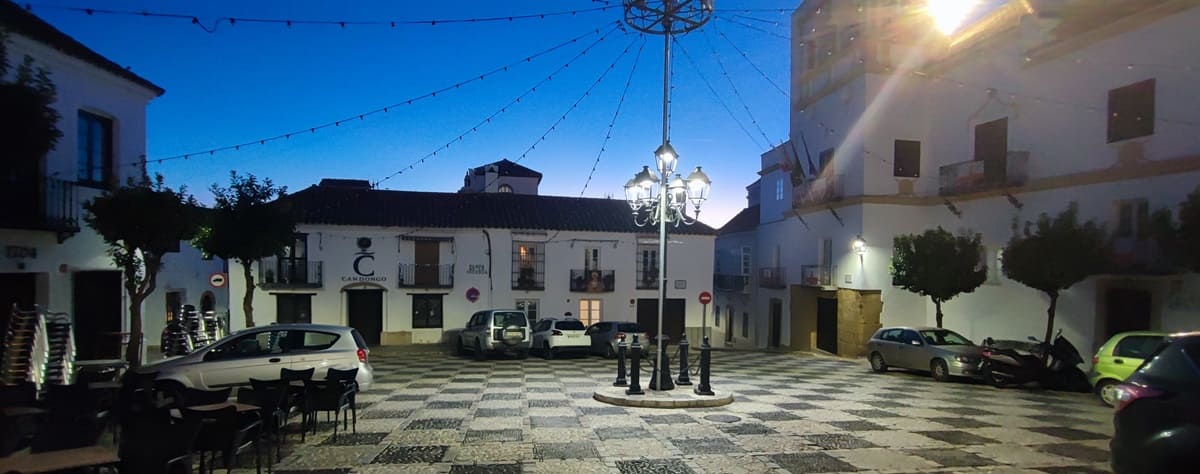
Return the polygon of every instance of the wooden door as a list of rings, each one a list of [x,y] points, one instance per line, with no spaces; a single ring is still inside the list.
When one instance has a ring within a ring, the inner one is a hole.
[[[415,270],[414,274],[416,286],[421,287],[439,286],[439,242],[435,241],[415,241]]]

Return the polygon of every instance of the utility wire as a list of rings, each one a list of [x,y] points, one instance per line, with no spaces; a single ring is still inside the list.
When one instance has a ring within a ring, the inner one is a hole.
[[[476,124],[461,133],[455,138],[445,143],[427,154],[377,181],[372,185],[375,187],[410,170],[423,163],[428,159],[435,157],[441,150],[448,149],[455,143],[461,141],[468,135],[477,132],[479,128],[491,123],[492,119],[504,113],[511,107],[519,103],[525,97],[536,92],[537,88],[550,81],[557,74],[566,69],[573,63],[584,56],[613,32],[621,29],[619,22],[613,22],[614,26],[606,32],[599,38],[531,87]]]
[[[764,148],[750,132],[736,115],[732,111],[726,103],[720,96],[686,49],[678,40],[673,38],[672,41],[678,47],[694,70],[707,87],[712,95],[725,110],[756,147]]]
[[[367,117],[389,112],[393,108],[410,105],[417,101],[437,97],[438,94],[458,89],[471,83],[481,81],[490,76],[505,72],[511,68],[521,64],[530,62],[534,59],[575,43],[582,39],[592,35],[599,34],[601,30],[597,28],[533,54],[449,86],[395,103],[389,105],[342,118],[337,120],[307,127],[276,135],[210,149],[150,159],[144,159],[130,164],[135,166],[139,166],[149,162],[158,163],[181,159],[188,159],[195,156],[213,155],[217,152],[232,151],[239,151],[244,147],[256,145],[265,145],[269,142],[290,139],[293,135],[310,134],[320,130],[332,127],[339,127],[341,124],[355,120],[363,120]],[[614,30],[620,27],[620,23],[615,21],[607,24],[613,25]]]
[[[751,122],[768,145],[769,147],[772,142],[758,122],[755,116],[747,104],[735,82],[729,74],[729,73],[706,31],[701,31],[701,34],[717,62],[721,72],[729,84],[736,98],[741,103]]]
[[[615,108],[613,116],[608,125],[605,136],[595,160],[579,196],[582,198],[586,192],[602,157],[606,150],[607,145],[612,136],[612,132],[630,88],[639,64],[646,42],[644,35],[643,40],[641,44],[620,97]]]
[[[723,21],[740,26],[744,28],[764,33],[781,39],[790,40],[792,39],[787,36],[781,35],[775,32],[771,31],[728,17],[718,15],[716,18]]]
[[[714,25],[712,25],[714,31],[739,53],[745,61],[779,92],[787,98],[788,93],[783,89],[749,58],[746,52],[737,46],[733,41]]]
[[[209,33],[215,33],[220,25],[225,24],[232,26],[242,23],[287,25],[287,27],[317,25],[345,27],[350,26],[383,26],[394,28],[398,25],[404,26],[415,25],[436,26],[440,24],[464,24],[510,22],[520,20],[539,20],[551,17],[574,16],[579,14],[603,11],[620,7],[614,5],[610,5],[581,9],[540,13],[470,18],[371,20],[334,20],[220,16],[213,20],[210,25],[206,25],[199,19],[202,15],[142,10],[137,11],[101,8],[78,7],[47,4],[37,4],[25,3],[26,10],[56,10],[83,13],[89,16],[99,15],[122,16],[131,16],[161,19],[178,19],[187,20]]]

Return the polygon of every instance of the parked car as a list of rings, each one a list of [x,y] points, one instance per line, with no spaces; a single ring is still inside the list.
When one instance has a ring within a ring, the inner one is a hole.
[[[347,369],[358,368],[356,380],[361,391],[368,389],[373,381],[373,370],[369,362],[369,350],[363,338],[356,329],[342,326],[314,324],[273,324],[242,330],[187,355],[168,358],[139,367],[137,371],[143,373],[158,372],[157,379],[159,386],[169,390],[185,387],[203,389],[248,385],[250,378],[265,380],[280,379],[280,368],[299,370],[314,368],[314,378],[323,379],[328,368]]]
[[[544,357],[549,359],[559,354],[567,353],[586,354],[590,351],[591,341],[589,337],[585,335],[585,326],[577,319],[565,319],[548,318],[540,320],[534,327],[532,347],[541,352]]]
[[[457,336],[456,352],[461,355],[472,352],[477,359],[484,359],[490,354],[510,354],[522,359],[528,356],[532,341],[532,332],[525,312],[513,309],[489,309],[474,313],[463,330]]]
[[[977,376],[979,364],[981,360],[981,349],[966,338],[950,330],[927,327],[892,327],[879,329],[868,342],[868,352],[872,370],[876,372],[884,372],[890,367],[930,371],[935,380],[946,381],[955,376],[972,377]]]
[[[632,344],[634,335],[638,336],[639,343],[645,346],[649,344],[649,335],[635,322],[613,322],[600,322],[590,325],[584,333],[590,337],[590,349],[592,353],[602,355],[607,358],[615,358],[618,352],[618,346],[621,336],[625,336],[626,344]]]
[[[1146,357],[1162,343],[1167,334],[1159,332],[1136,331],[1116,334],[1101,346],[1092,360],[1092,368],[1088,377],[1088,381],[1101,401],[1110,406],[1116,406],[1116,386],[1130,376],[1142,363]]]
[[[1114,416],[1114,436],[1110,443],[1110,465],[1116,473],[1136,473],[1195,472],[1196,453],[1200,450],[1200,332],[1170,335],[1125,382],[1116,386],[1116,410]]]

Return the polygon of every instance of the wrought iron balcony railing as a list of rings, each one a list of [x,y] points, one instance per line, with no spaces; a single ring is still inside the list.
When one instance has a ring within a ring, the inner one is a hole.
[[[545,289],[544,271],[542,269],[542,265],[540,262],[535,266],[519,267],[512,272],[512,289],[516,290],[533,291],[540,291]]]
[[[759,277],[758,286],[761,288],[773,288],[775,289],[786,288],[787,284],[786,273],[786,267],[763,267],[759,269]]]
[[[311,261],[299,259],[275,258],[267,258],[259,262],[258,286],[266,289],[289,288],[319,288],[323,286],[323,266],[321,261]]]
[[[802,276],[801,284],[805,286],[825,287],[833,285],[833,275],[836,274],[837,266],[809,265],[805,265],[801,266]]]
[[[738,292],[746,290],[749,284],[750,279],[750,275],[718,274],[714,274],[714,287],[720,291],[731,291]]]
[[[399,263],[399,280],[398,287],[403,288],[452,288],[454,284],[454,264],[429,264]]]
[[[793,188],[793,207],[801,207],[838,201],[844,197],[842,175],[826,175],[800,183]]]
[[[78,214],[78,200],[75,183],[59,179],[46,177],[42,179],[0,184],[0,199],[6,204],[0,207],[0,227],[13,229],[44,230],[58,232],[62,241],[65,235],[77,233],[80,229]]]
[[[570,270],[570,292],[587,292],[591,293],[602,292],[611,292],[615,291],[615,272],[611,270],[577,269]]]
[[[991,189],[1025,185],[1028,179],[1029,152],[1010,152],[1002,158],[989,160],[974,160],[956,163],[939,167],[939,194],[944,196],[964,194],[983,191]]]

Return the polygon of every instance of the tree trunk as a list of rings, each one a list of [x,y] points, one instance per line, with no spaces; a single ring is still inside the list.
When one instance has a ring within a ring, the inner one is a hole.
[[[245,318],[246,327],[250,328],[255,326],[253,315],[253,297],[256,287],[252,271],[252,262],[247,260],[242,260],[243,269],[246,286],[242,304]]]
[[[1046,331],[1044,340],[1046,344],[1051,344],[1052,340],[1055,317],[1056,305],[1058,296],[1059,296],[1057,291],[1053,292],[1049,292],[1050,300],[1050,304],[1047,313],[1048,317]]]
[[[941,306],[941,301],[937,299],[932,299],[935,304],[936,312],[936,328],[943,328],[943,314]]]
[[[143,336],[142,313],[141,307],[145,297],[134,292],[130,295],[130,304],[129,308],[130,318],[130,329],[129,342],[126,347],[125,354],[125,359],[131,366],[135,368],[141,365],[141,343]]]

